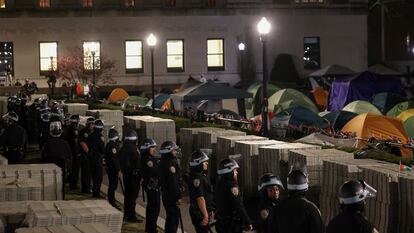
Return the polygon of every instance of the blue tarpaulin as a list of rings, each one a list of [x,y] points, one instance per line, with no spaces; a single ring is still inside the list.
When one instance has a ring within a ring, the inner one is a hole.
[[[385,77],[366,71],[351,77],[346,77],[338,78],[333,82],[330,90],[329,97],[328,110],[331,111],[341,110],[344,106],[351,102],[358,100],[363,100],[368,101],[376,94],[382,92],[396,93],[399,94],[403,93],[403,87],[400,79],[396,78],[389,77]]]

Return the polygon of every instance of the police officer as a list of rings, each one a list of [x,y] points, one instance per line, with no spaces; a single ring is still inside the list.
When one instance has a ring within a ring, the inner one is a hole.
[[[67,113],[64,115],[62,129],[63,127],[63,132],[61,137],[65,139],[67,138],[68,131],[69,127],[71,124],[70,120],[71,114]]]
[[[159,215],[160,209],[160,195],[159,172],[159,159],[155,157],[157,144],[153,139],[145,139],[140,147],[141,159],[143,181],[142,185],[145,192],[147,196],[146,219],[145,228],[145,232],[150,233],[157,233],[157,226],[156,222]]]
[[[44,109],[41,109],[40,117],[41,121],[40,124],[39,144],[39,149],[42,150],[44,144],[50,136],[49,129],[50,131],[50,126],[51,114],[48,110],[47,108],[42,108]]]
[[[309,188],[306,168],[294,168],[289,174],[287,180],[288,198],[281,201],[279,205],[275,207],[276,214],[271,216],[268,221],[268,228],[269,232],[288,233],[325,233],[325,226],[322,220],[320,212],[316,205],[306,199],[305,195]]]
[[[90,167],[91,171],[92,181],[93,186],[92,189],[93,193],[93,197],[100,198],[100,188],[102,183],[103,175],[103,160],[105,153],[105,145],[104,138],[102,133],[104,126],[103,120],[98,119],[94,121],[94,131],[88,136],[89,148],[89,159],[91,159]]]
[[[19,164],[23,162],[24,156],[24,149],[27,142],[26,130],[16,123],[19,121],[19,116],[14,112],[12,111],[5,114],[3,118],[6,124],[6,128],[4,132],[4,154],[7,159],[9,164]]]
[[[238,171],[239,166],[235,160],[229,159],[223,159],[220,163],[217,173],[219,177],[215,189],[216,211],[216,217],[217,221],[215,226],[217,233],[241,233],[244,227],[247,230],[252,230],[252,223],[245,209],[237,181]]]
[[[162,191],[162,199],[165,210],[166,208],[166,212],[165,233],[175,233],[178,228],[180,216],[180,207],[182,200],[182,180],[180,174],[181,170],[178,164],[177,157],[179,152],[179,148],[174,142],[170,141],[165,141],[161,146],[160,151],[161,155],[160,168],[160,179]]]
[[[128,222],[142,222],[142,220],[137,219],[135,212],[136,200],[138,196],[140,188],[140,182],[141,178],[140,171],[140,157],[137,145],[138,136],[135,130],[128,130],[125,134],[124,141],[119,153],[120,167],[123,175],[123,179],[125,191],[124,196],[124,219]]]
[[[62,169],[62,190],[63,198],[64,200],[65,188],[64,190],[66,177],[67,172],[71,172],[66,168],[70,168],[71,164],[71,160],[72,154],[71,149],[67,141],[66,141],[60,137],[63,131],[62,126],[60,121],[53,121],[50,125],[50,133],[51,137],[47,140],[43,147],[42,154],[43,162],[48,163],[54,163]]]
[[[89,137],[93,132],[94,130],[94,125],[95,119],[92,117],[88,117],[86,121],[86,126],[79,132],[79,136],[78,139],[80,148],[81,156],[81,179],[82,193],[86,193],[87,194],[91,192],[90,190],[91,182],[91,173],[90,169],[91,165],[91,160],[92,160],[89,155],[90,154]]]
[[[110,128],[108,134],[108,139],[109,141],[106,146],[105,153],[105,157],[107,173],[109,182],[108,187],[108,195],[107,193],[109,203],[116,208],[120,208],[116,204],[115,196],[115,192],[117,188],[118,184],[118,180],[121,176],[119,160],[119,134],[117,130],[113,128]]]
[[[330,221],[327,228],[327,233],[346,233],[350,232],[355,233],[379,233],[373,226],[365,217],[363,214],[365,211],[365,199],[371,197],[376,197],[376,190],[369,185],[365,181],[359,180],[352,180],[344,183],[341,187],[339,193],[339,200],[341,209],[341,213]]]
[[[197,151],[192,154],[191,159],[189,163],[190,167],[190,180],[189,184],[190,204],[189,211],[191,219],[197,233],[209,233],[209,222],[212,211],[214,207],[214,200],[212,187],[208,175],[208,162],[209,158],[205,153],[200,151]]]
[[[78,187],[79,172],[81,164],[81,153],[78,141],[79,133],[78,129],[79,121],[80,120],[79,115],[71,115],[70,118],[70,125],[67,127],[66,132],[65,138],[66,140],[69,144],[72,150],[72,169],[71,169],[69,185],[70,189],[77,189]]]
[[[273,211],[279,201],[280,191],[284,189],[284,187],[279,177],[274,175],[270,173],[265,173],[259,180],[258,190],[261,198],[258,208],[259,219],[257,226],[257,232],[262,233],[267,233],[267,221],[269,216]]]

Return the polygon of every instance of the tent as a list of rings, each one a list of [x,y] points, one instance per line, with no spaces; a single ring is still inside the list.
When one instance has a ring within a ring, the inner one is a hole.
[[[335,111],[327,114],[322,117],[324,119],[326,119],[334,130],[335,131],[340,131],[346,123],[347,123],[358,115],[358,114],[352,112],[346,111]]]
[[[200,84],[201,82],[197,80],[190,76],[190,78],[177,89],[174,90],[175,93],[180,92],[186,89]]]
[[[275,127],[279,125],[285,125],[304,126],[320,128],[324,128],[328,127],[328,125],[322,118],[318,116],[318,114],[304,107],[294,107],[283,111],[276,115],[271,121],[271,127]]]
[[[114,89],[113,89],[108,98],[108,101],[111,102],[121,101],[126,99],[130,95],[122,88],[116,88]]]
[[[414,108],[414,101],[407,101],[400,103],[396,105],[387,112],[387,116],[392,116],[396,117],[397,116],[401,113],[409,109]]]
[[[306,136],[295,141],[295,142],[299,142],[311,144],[315,144],[325,146],[349,147],[353,148],[356,147],[356,139],[348,138],[338,138],[332,137],[319,133],[313,133],[311,134]]]
[[[124,100],[125,105],[126,104],[133,105],[145,106],[148,102],[148,98],[137,96],[130,96]]]
[[[366,101],[354,101],[345,106],[342,110],[352,112],[357,114],[370,113],[379,115],[383,115],[382,114],[375,106],[370,103]]]
[[[163,106],[164,102],[168,100],[170,96],[170,94],[167,94],[161,93],[155,96],[154,108],[159,109]]]
[[[296,107],[302,107],[306,108],[315,113],[319,112],[317,108],[311,100],[306,96],[302,93],[294,89],[286,88],[288,89],[283,89],[278,91],[274,94],[268,99],[268,103],[269,111],[273,111],[277,110],[278,111],[276,112],[285,110],[289,108]]]
[[[254,116],[253,112],[254,98],[255,97],[258,90],[261,86],[262,84],[259,82],[254,82],[247,88],[247,92],[252,94],[253,98],[246,98],[245,100],[246,116],[249,118]]]
[[[383,92],[396,93],[398,94],[403,93],[403,86],[399,78],[385,77],[366,71],[351,77],[346,77],[338,78],[333,81],[332,86],[330,90],[329,97],[328,110],[333,111],[342,109],[346,105],[354,101],[359,100],[369,101],[375,94]]]
[[[253,107],[253,111],[255,115],[260,114],[262,110],[262,85],[260,85],[255,95],[254,94]],[[278,87],[277,86],[272,84],[268,84],[267,87],[267,96],[268,98],[278,91],[282,89]],[[270,103],[269,106],[270,108]]]
[[[311,93],[312,93],[316,104],[319,110],[323,110],[327,109],[328,103],[328,98],[329,92],[325,90],[324,89],[319,87],[312,90]]]
[[[368,139],[372,137],[378,139],[387,140],[395,138],[403,143],[407,143],[407,135],[401,121],[395,118],[365,113],[358,116],[354,118],[345,125],[342,129],[343,132],[349,132],[356,133],[357,136],[365,140],[359,140],[358,145],[359,148],[365,145]],[[411,156],[411,150],[407,148],[400,149],[403,156]]]
[[[408,136],[413,137],[414,137],[414,109],[410,109],[401,113],[396,117],[403,122],[404,128]]]
[[[376,64],[372,66],[371,66],[366,70],[376,74],[384,76],[402,76],[403,74],[388,67],[384,65],[380,64]]]
[[[355,74],[355,71],[347,67],[335,64],[333,64],[316,71],[308,75],[308,77],[330,77],[347,75],[351,75]]]
[[[375,94],[372,98],[371,103],[375,106],[384,114],[386,114],[391,108],[397,104],[402,102],[406,100],[407,99],[398,94],[394,93],[383,92],[381,93]]]

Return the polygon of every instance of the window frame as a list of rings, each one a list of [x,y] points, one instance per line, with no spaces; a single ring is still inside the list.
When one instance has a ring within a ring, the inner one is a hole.
[[[85,42],[98,42],[99,44],[99,64],[101,61],[102,54],[101,41],[99,40],[83,40],[82,43],[82,53],[83,57],[82,55],[83,61],[83,68],[84,72],[93,72],[93,66],[91,69],[87,69],[85,66],[85,55],[84,57],[85,53],[84,48],[83,46]],[[100,70],[100,65],[99,68],[95,68],[95,70]],[[96,61],[96,56],[95,59]]]
[[[85,9],[92,8],[94,5],[94,1],[92,0],[82,0],[82,8],[87,8]],[[85,2],[90,3],[92,4],[89,5],[88,3],[86,6]]]
[[[0,7],[0,11],[6,9],[7,7],[7,1],[5,0],[0,0]],[[4,5],[4,7],[1,7],[2,6],[1,3],[5,4]]]
[[[39,55],[38,53],[39,59],[39,74],[42,76],[47,75],[50,71],[51,70],[46,70],[42,71],[41,68],[41,59],[42,59],[41,55],[41,51],[40,47],[41,43],[56,43],[56,67],[55,71],[58,71],[59,63],[58,65],[59,52],[58,45],[59,47],[58,41],[39,41],[38,43],[38,47]]]
[[[135,0],[123,0],[124,2],[123,6],[126,8],[134,8],[136,4]],[[130,3],[132,2],[132,4],[128,4]]]
[[[144,57],[144,44],[143,40],[139,39],[129,39],[124,41],[124,54],[125,68],[125,72],[126,74],[133,73],[144,73],[144,62],[145,64]],[[126,57],[127,59],[126,48],[126,43],[129,42],[137,42],[137,41],[141,42],[141,57],[142,65],[141,63],[142,68],[132,68],[128,69],[127,66]]]
[[[46,9],[51,8],[52,4],[52,0],[42,0],[38,0],[39,5],[37,6],[41,9]],[[42,1],[45,3],[48,2],[48,6],[43,6],[41,5]]]
[[[185,72],[185,40],[183,39],[166,39],[166,64],[167,72]],[[182,47],[182,54],[181,54],[183,62],[182,67],[183,68],[169,68],[168,65],[168,57],[171,56],[177,56],[177,54],[171,55],[168,54],[168,41],[181,41],[183,46]]]
[[[319,55],[318,53],[319,60],[318,67],[307,67],[305,61],[303,64],[303,68],[306,70],[316,70],[321,68],[321,43],[320,36],[304,36],[302,41],[303,45],[303,55],[304,57],[305,49],[305,41],[307,38],[312,39],[317,39],[317,43],[319,48],[318,51]]]
[[[15,69],[14,64],[14,53],[15,55],[14,46],[14,41],[0,41],[0,43],[11,43],[12,47],[12,54],[11,59],[12,69],[12,73],[11,71],[13,78],[15,73],[14,71],[14,67]]]
[[[207,71],[225,71],[225,64],[226,66],[225,57],[225,39],[223,38],[207,38],[206,41],[206,49],[207,67]],[[223,53],[222,52],[223,62],[223,66],[208,66],[208,56],[211,55],[221,55],[219,54],[209,54],[208,49],[208,41],[210,40],[222,40],[223,48],[222,47]]]

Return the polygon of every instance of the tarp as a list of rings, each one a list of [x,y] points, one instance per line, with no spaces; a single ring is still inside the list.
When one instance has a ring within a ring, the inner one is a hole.
[[[387,77],[387,78],[381,76],[367,71],[365,71],[356,75],[352,77],[344,77],[335,79],[332,84],[329,95],[329,99],[328,110],[330,111],[339,110],[349,103],[358,100],[363,100],[368,101],[377,93],[385,92],[394,93],[403,93],[403,86],[400,79]]]
[[[312,93],[316,104],[319,110],[323,110],[327,109],[328,102],[328,98],[329,92],[320,87],[312,90],[311,93]]]
[[[358,114],[352,112],[346,111],[333,111],[335,112],[330,112],[322,117],[322,118],[327,120],[331,126],[335,131],[340,131],[346,123],[347,123],[358,115]]]
[[[399,72],[384,65],[380,64],[376,64],[371,66],[366,70],[373,73],[384,76],[402,76],[403,74]]]
[[[407,135],[401,121],[395,118],[388,117],[379,115],[367,114],[362,114],[349,121],[342,129],[343,132],[351,132],[356,133],[357,136],[366,139],[373,137],[377,139],[389,140],[390,139],[396,138],[403,143],[407,143]],[[401,150],[402,155],[406,156],[411,155],[411,150],[406,148]],[[363,146],[367,143],[365,140],[359,140],[358,145],[359,148]]]
[[[199,84],[201,84],[201,82],[191,77],[186,81],[186,82],[181,85],[178,89],[174,90],[175,93],[180,92],[188,88],[195,86]]]
[[[161,93],[155,96],[154,108],[159,109],[163,106],[164,102],[168,100],[170,96],[170,94],[167,94]]]
[[[136,96],[130,96],[124,100],[124,102],[125,104],[136,105],[144,106],[148,103],[148,99],[144,97]]]
[[[414,109],[410,109],[401,113],[396,117],[403,122],[404,128],[408,136],[413,137],[414,137]]]
[[[255,115],[260,114],[262,110],[262,85],[260,85],[255,95],[254,94],[253,107],[253,111]],[[267,87],[267,96],[268,98],[278,91],[282,89],[278,87],[277,86],[272,84],[268,84]],[[269,107],[271,106],[269,103]],[[273,108],[274,107],[270,108],[273,109]]]
[[[307,109],[315,113],[319,113],[318,109],[310,99],[302,93],[294,89],[286,88],[288,89],[283,89],[278,91],[269,98],[268,101],[269,111],[272,111],[277,110],[277,112],[279,112],[285,110],[289,108],[298,107],[302,107]]]
[[[397,93],[393,93],[384,92],[376,94],[372,97],[371,103],[375,106],[384,114],[385,114],[393,107],[397,104],[402,102],[406,100],[407,99]]]
[[[355,74],[355,71],[347,67],[335,64],[333,64],[316,71],[308,75],[308,77],[325,77],[330,76],[330,77],[346,75],[351,75]]]
[[[318,116],[318,114],[306,108],[302,107],[294,107],[289,109],[288,109],[281,112],[274,117],[271,121],[271,126],[274,127],[284,124],[285,123],[288,117],[288,125],[300,126],[304,126],[320,128],[322,129],[328,127],[328,125],[322,118]]]
[[[357,114],[370,113],[379,115],[383,115],[382,114],[375,106],[370,103],[366,101],[354,101],[345,106],[342,110],[352,112]]]
[[[407,101],[400,103],[396,105],[387,112],[387,116],[392,116],[396,117],[397,116],[401,113],[409,109],[414,108],[414,101]]]
[[[295,141],[295,142],[299,142],[312,144],[316,144],[324,146],[331,146],[346,147],[350,147],[352,148],[357,146],[357,141],[358,140],[354,139],[334,138],[320,133],[313,133],[309,135]]]
[[[111,102],[121,101],[124,100],[129,97],[129,94],[122,88],[115,88],[110,94],[108,98],[108,101]]]

